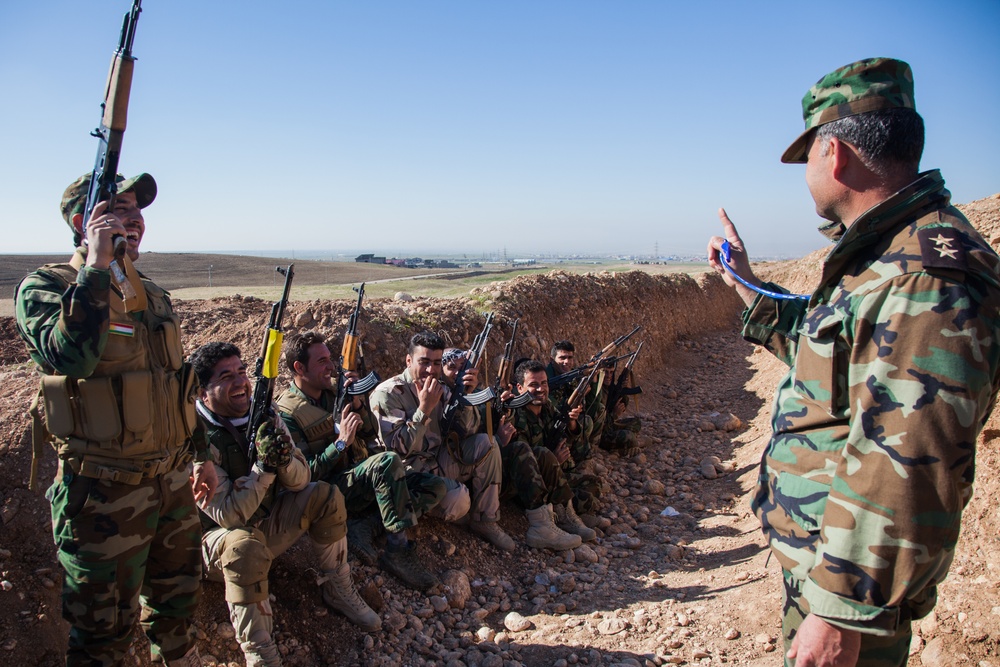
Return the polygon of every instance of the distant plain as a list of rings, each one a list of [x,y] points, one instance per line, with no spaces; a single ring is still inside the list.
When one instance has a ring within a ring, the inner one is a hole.
[[[136,264],[138,269],[178,299],[209,299],[237,294],[275,300],[280,293],[284,279],[274,267],[295,264],[291,300],[348,299],[353,295],[352,287],[366,281],[366,298],[391,297],[401,291],[416,296],[451,298],[467,295],[472,288],[521,275],[549,272],[556,269],[574,273],[639,270],[654,274],[683,272],[699,273],[707,269],[705,263],[671,262],[659,264],[635,264],[624,261],[595,259],[539,263],[535,265],[514,267],[486,264],[482,268],[438,269],[414,269],[346,261],[301,260],[242,255],[225,255],[190,253],[142,253]],[[27,274],[43,264],[66,261],[68,255],[0,255],[0,316],[13,316],[13,296],[18,282]]]

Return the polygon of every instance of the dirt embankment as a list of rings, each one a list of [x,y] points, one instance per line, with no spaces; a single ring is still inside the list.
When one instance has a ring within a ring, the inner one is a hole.
[[[409,591],[376,568],[353,565],[365,598],[383,614],[384,630],[367,637],[324,609],[315,588],[309,546],[300,543],[276,561],[271,576],[278,644],[288,665],[446,665],[450,666],[734,664],[761,667],[778,663],[780,575],[747,508],[760,450],[768,436],[771,393],[784,368],[740,339],[736,333],[741,303],[717,276],[652,276],[639,272],[572,275],[556,271],[544,276],[524,276],[478,288],[467,299],[374,300],[366,303],[360,325],[368,367],[386,377],[402,370],[406,341],[416,330],[433,329],[455,345],[467,346],[482,327],[485,311],[496,312],[496,327],[487,350],[492,373],[514,318],[521,318],[517,355],[545,358],[552,341],[570,337],[584,358],[639,323],[644,328],[625,348],[646,341],[636,367],[642,384],[643,452],[628,460],[601,451],[594,457],[606,485],[598,542],[561,555],[520,547],[512,554],[501,553],[459,528],[427,519],[416,530],[421,556],[457,584],[432,598]],[[67,630],[59,615],[60,570],[52,547],[47,502],[26,488],[30,457],[30,433],[25,412],[38,383],[9,317],[0,320],[0,665],[58,665]],[[966,513],[956,561],[935,614],[918,625],[913,664],[997,666],[1000,635],[1000,522],[994,509],[1000,502],[1000,425],[995,414],[980,441],[976,495]],[[271,304],[254,298],[178,302],[187,352],[210,340],[234,341],[252,367]],[[208,583],[195,620],[205,664],[244,664],[232,636],[220,586]],[[352,302],[292,302],[286,320],[288,331],[317,328],[331,336],[337,349]],[[765,267],[796,292],[809,289],[819,257]],[[999,195],[964,207],[989,240],[997,239],[1000,223]],[[500,524],[520,541],[526,526],[522,510],[506,502]],[[148,665],[144,640],[137,639],[126,664]],[[528,629],[512,631],[504,625],[511,611],[528,619]],[[41,468],[44,481],[55,473],[54,456],[48,450]]]

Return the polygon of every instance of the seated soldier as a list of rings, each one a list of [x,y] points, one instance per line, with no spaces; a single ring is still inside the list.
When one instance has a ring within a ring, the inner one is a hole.
[[[574,464],[572,452],[577,441],[585,437],[590,417],[582,414],[582,405],[562,417],[555,409],[549,399],[548,377],[544,363],[534,360],[527,360],[519,363],[513,374],[518,394],[529,393],[535,398],[529,405],[513,410],[511,421],[517,432],[517,437],[525,441],[535,448],[544,447],[550,450],[561,465],[565,478],[573,490],[576,509],[581,513],[594,513],[598,508],[598,499],[601,494],[601,482],[596,476],[580,472],[578,466]],[[556,507],[558,524],[565,530],[582,525],[570,504],[564,516],[559,515],[560,510]]]
[[[604,388],[605,401],[608,416],[601,435],[600,447],[605,450],[615,452],[620,455],[629,456],[639,451],[638,434],[641,428],[641,418],[637,415],[625,416],[625,412],[630,403],[630,396],[636,395],[642,392],[641,388],[635,385],[633,371],[629,368],[623,368],[617,377]]]
[[[501,497],[516,496],[525,508],[529,524],[524,541],[531,547],[558,550],[575,548],[581,544],[581,537],[590,540],[596,538],[596,533],[581,523],[573,529],[557,526],[553,520],[553,506],[559,515],[565,517],[565,506],[573,499],[573,493],[564,478],[555,454],[545,447],[535,448],[516,436],[516,431],[506,416],[500,422],[495,438],[499,446],[503,465]],[[443,380],[453,390],[466,356],[465,351],[455,348],[447,348],[442,357]],[[480,406],[481,414],[493,409],[492,401]],[[479,422],[484,425],[490,420],[482,418]],[[505,398],[510,398],[510,393],[505,391]]]
[[[441,383],[441,359],[445,345],[440,336],[428,331],[414,335],[411,339],[404,372],[381,383],[371,395],[371,407],[379,422],[379,440],[386,450],[398,453],[409,471],[428,472],[445,478],[449,490],[435,511],[449,521],[456,521],[470,513],[469,529],[501,549],[511,551],[515,546],[514,541],[497,525],[502,468],[500,452],[495,442],[485,434],[478,434],[479,412],[471,406],[457,409],[451,433],[442,436],[441,419],[443,410],[451,398],[451,392]],[[463,384],[472,390],[477,384],[477,370],[472,368],[463,378]],[[465,481],[472,481],[471,498]]]
[[[292,384],[275,402],[296,446],[306,455],[314,481],[321,480],[338,486],[343,494],[349,517],[363,516],[348,523],[348,547],[369,566],[379,558],[373,543],[374,532],[384,526],[387,533],[387,547],[380,560],[383,567],[414,589],[425,591],[439,583],[438,578],[418,561],[415,543],[409,540],[405,530],[417,524],[418,517],[438,504],[447,492],[444,479],[425,472],[407,471],[396,452],[381,452],[369,456],[366,444],[377,437],[378,427],[363,395],[347,396],[337,424],[333,414],[337,401],[336,373],[338,369],[324,338],[316,331],[290,335],[285,344],[284,362],[292,374]],[[350,371],[348,381],[353,382],[357,375]]]
[[[576,465],[581,466],[580,472],[589,471],[589,464],[594,448],[599,445],[606,418],[604,379],[606,371],[602,368],[594,377],[588,389],[584,401],[585,413],[589,418],[588,423],[584,425],[584,434],[574,442],[571,453]],[[550,352],[550,360],[545,369],[549,381],[575,369],[575,347],[570,340],[561,340],[554,343]],[[580,378],[563,383],[559,386],[549,386],[550,399],[553,406],[559,408],[567,402]]]
[[[338,488],[324,482],[310,482],[310,473],[303,454],[293,446],[281,419],[266,421],[257,432],[255,453],[252,458],[244,431],[250,410],[252,386],[238,348],[228,343],[211,342],[197,349],[189,359],[201,385],[197,409],[205,423],[220,482],[213,498],[201,507],[204,530],[202,548],[207,578],[225,581],[225,596],[236,633],[249,665],[281,665],[281,660],[272,636],[272,610],[268,595],[268,574],[273,558],[287,550],[304,532],[308,532],[324,579],[321,590],[324,602],[367,632],[380,629],[382,620],[357,594],[346,558],[347,552],[344,501]]]

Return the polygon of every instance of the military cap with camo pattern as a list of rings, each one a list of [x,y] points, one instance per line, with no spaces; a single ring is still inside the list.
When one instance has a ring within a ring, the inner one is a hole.
[[[72,219],[75,214],[84,212],[92,173],[88,172],[69,185],[64,192],[61,202],[61,212],[70,229],[74,229]],[[154,201],[157,193],[156,183],[152,176],[147,173],[142,173],[127,179],[121,174],[116,174],[117,193],[122,193],[131,191],[135,193],[138,205],[140,209],[147,207]]]
[[[840,68],[823,77],[807,91],[802,101],[805,130],[789,147],[780,158],[783,163],[802,163],[806,161],[806,149],[810,132],[816,127],[845,117],[875,111],[897,108],[915,109],[913,75],[910,67],[906,62],[888,58],[872,58],[858,61]]]

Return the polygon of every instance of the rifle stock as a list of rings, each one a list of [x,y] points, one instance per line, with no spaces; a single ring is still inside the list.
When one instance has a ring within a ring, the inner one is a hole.
[[[134,68],[132,49],[138,17],[141,12],[141,0],[133,0],[132,9],[124,15],[118,46],[113,54],[105,87],[101,123],[91,134],[99,140],[98,147],[83,214],[82,237],[86,240],[86,227],[97,203],[108,201],[107,211],[112,213],[117,193],[117,175],[123,137],[127,123],[127,113]],[[119,263],[124,257],[128,243],[123,235],[114,235],[114,258],[109,267],[126,300],[137,298],[136,294]]]
[[[356,372],[361,366],[362,355],[360,345],[360,337],[357,332],[357,328],[363,300],[365,283],[363,281],[360,286],[352,289],[359,293],[356,305],[349,319],[341,350],[339,365],[337,395],[334,411],[334,418],[339,422],[340,416],[348,396],[362,395],[375,388],[381,380],[373,370],[364,377],[348,385],[345,371]]]

